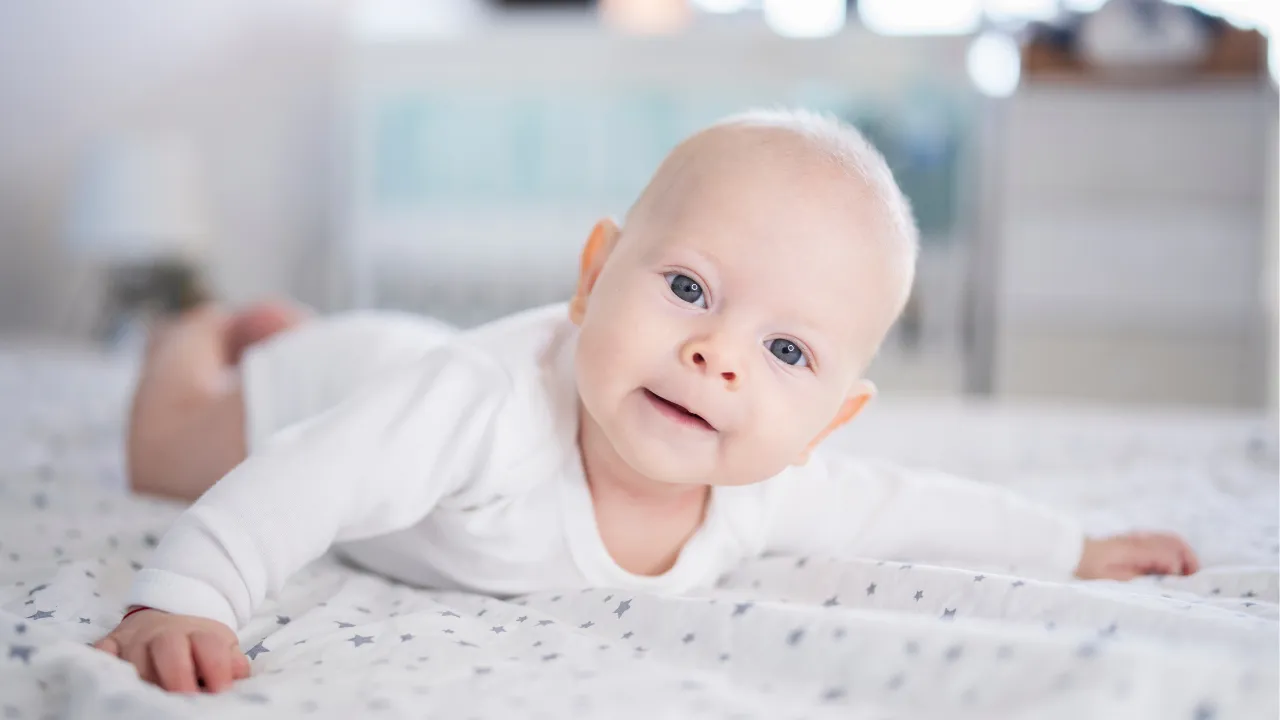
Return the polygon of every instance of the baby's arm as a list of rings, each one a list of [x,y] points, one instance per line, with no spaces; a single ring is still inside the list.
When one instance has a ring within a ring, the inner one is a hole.
[[[994,568],[1045,579],[1066,579],[1074,576],[1132,578],[1134,566],[1153,572],[1195,572],[1195,558],[1182,541],[1167,535],[1135,536],[1088,541],[1077,523],[1064,515],[999,488],[935,472],[914,471],[882,462],[838,456],[816,459],[783,479],[776,491],[769,549],[780,552],[826,552],[841,556],[895,560],[974,568]]]
[[[213,621],[233,630],[246,623],[267,596],[278,591],[294,572],[325,553],[333,543],[390,533],[410,526],[428,514],[440,499],[459,487],[488,452],[495,416],[510,387],[505,373],[489,360],[455,345],[435,350],[420,363],[319,416],[287,430],[228,474],[177,519],[137,578],[128,599],[131,605]],[[113,635],[118,654],[129,659],[126,637],[148,637],[147,632],[121,632],[162,614],[147,610],[125,620]]]

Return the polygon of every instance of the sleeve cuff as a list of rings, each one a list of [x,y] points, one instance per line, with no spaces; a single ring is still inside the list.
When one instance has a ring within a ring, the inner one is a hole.
[[[144,606],[171,613],[208,618],[219,622],[234,630],[238,630],[239,624],[231,604],[216,589],[204,582],[167,571],[148,568],[138,572],[127,599],[128,606]]]

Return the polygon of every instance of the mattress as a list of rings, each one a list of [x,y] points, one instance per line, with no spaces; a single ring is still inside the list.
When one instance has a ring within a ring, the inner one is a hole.
[[[1207,568],[1194,577],[1058,584],[946,568],[810,557],[771,557],[748,563],[707,590],[676,598],[608,588],[541,593],[508,601],[407,587],[324,557],[298,575],[239,635],[254,674],[223,695],[174,696],[140,682],[130,666],[87,647],[118,622],[129,581],[181,507],[124,492],[119,442],[134,363],[76,350],[9,347],[0,355],[0,718],[201,718],[205,717],[408,718],[886,718],[979,717],[1272,718],[1278,715],[1277,460],[1275,421],[1253,414],[885,399],[831,441],[834,448],[944,469],[1005,486],[1076,512],[1092,533],[1157,527],[1182,532],[1200,552]]]

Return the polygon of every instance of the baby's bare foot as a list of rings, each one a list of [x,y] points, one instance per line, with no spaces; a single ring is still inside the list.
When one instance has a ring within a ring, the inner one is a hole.
[[[279,301],[265,301],[251,306],[235,314],[231,319],[226,335],[226,353],[229,363],[233,365],[238,364],[245,350],[249,347],[297,325],[309,318],[311,313],[301,307],[291,303]]]

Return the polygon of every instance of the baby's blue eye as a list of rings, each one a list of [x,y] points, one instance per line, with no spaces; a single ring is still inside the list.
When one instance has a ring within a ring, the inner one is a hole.
[[[807,359],[802,349],[795,343],[789,340],[782,338],[778,338],[769,342],[768,346],[772,354],[786,364],[800,367],[804,367],[808,365]]]
[[[685,275],[677,273],[667,273],[665,277],[673,294],[685,302],[702,308],[706,307],[705,293],[699,282]]]

